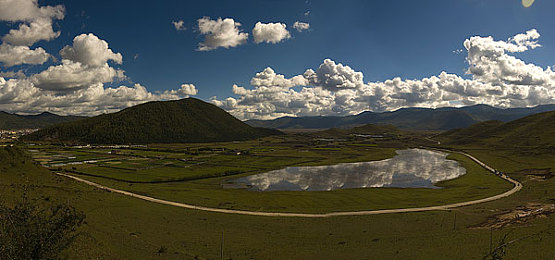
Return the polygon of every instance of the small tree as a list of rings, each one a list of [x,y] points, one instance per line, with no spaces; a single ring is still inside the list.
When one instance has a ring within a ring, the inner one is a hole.
[[[22,200],[11,207],[0,204],[0,259],[59,259],[61,253],[64,249],[68,248],[77,235],[75,229],[83,223],[85,216],[82,212],[78,212],[74,207],[64,204],[45,206],[44,203],[40,203],[35,200],[29,200],[24,193]]]
[[[481,259],[486,260],[500,260],[504,259],[507,253],[507,248],[512,244],[525,239],[529,238],[533,236],[537,236],[544,232],[544,231],[527,235],[510,241],[507,241],[508,236],[512,233],[513,229],[507,233],[501,238],[500,239],[498,243],[498,246],[494,248],[487,254]]]
[[[159,256],[160,255],[163,254],[167,252],[167,248],[165,246],[161,246],[157,252]]]
[[[507,233],[499,240],[498,245],[497,247],[492,249],[489,253],[482,258],[482,259],[487,260],[500,260],[504,259],[506,255],[506,251],[508,244],[506,241],[508,236],[511,232]]]

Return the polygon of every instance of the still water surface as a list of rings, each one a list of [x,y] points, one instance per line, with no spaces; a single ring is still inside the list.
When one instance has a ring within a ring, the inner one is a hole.
[[[356,188],[381,187],[426,188],[437,188],[434,183],[445,180],[453,179],[465,174],[466,170],[455,161],[446,159],[448,153],[419,149],[396,150],[397,155],[392,158],[379,161],[352,163],[344,163],[326,166],[313,166],[291,167],[248,176],[230,181],[232,188],[245,188],[256,191],[326,191],[339,189]]]

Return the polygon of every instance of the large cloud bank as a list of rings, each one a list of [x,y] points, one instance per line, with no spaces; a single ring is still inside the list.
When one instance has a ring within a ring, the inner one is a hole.
[[[143,86],[137,83],[131,86],[105,87],[105,83],[115,83],[127,78],[124,71],[113,66],[113,64],[121,64],[123,59],[122,55],[110,49],[108,43],[90,32],[76,36],[73,41],[72,45],[65,46],[60,52],[61,61],[35,74],[27,75],[21,71],[1,71],[0,75],[0,111],[27,113],[36,113],[47,111],[62,114],[89,115],[118,111],[123,108],[150,101],[159,100],[179,99],[191,95],[196,95],[198,91],[193,84],[183,84],[179,90],[168,90],[161,93],[151,93]],[[0,47],[0,63],[7,68],[12,66],[25,64],[29,65],[44,64],[52,56],[40,47],[33,49],[29,47],[41,40],[51,40],[57,37],[61,33],[52,31],[52,19],[63,19],[65,10],[63,6],[38,6],[37,0],[0,0],[0,21],[20,22],[18,29],[11,29],[7,35],[2,37],[2,43]]]
[[[168,90],[157,94],[149,92],[144,86],[135,83],[132,87],[122,86],[114,88],[105,88],[104,84],[118,81],[125,78],[124,71],[111,66],[109,62],[122,63],[122,56],[108,48],[108,44],[93,34],[81,34],[74,38],[73,45],[64,47],[60,52],[62,59],[60,64],[50,66],[41,72],[29,76],[9,78],[0,77],[0,110],[7,111],[33,113],[48,111],[63,114],[93,115],[117,111],[123,108],[150,101],[176,99],[198,94],[195,86],[191,84],[183,84],[179,90]]]
[[[6,21],[18,25],[17,29],[12,29],[5,35],[1,37],[2,43],[0,46],[0,63],[7,67],[24,64],[44,64],[51,56],[42,48],[31,48],[29,47],[42,40],[48,41],[57,38],[61,32],[55,32],[52,26],[53,19],[64,19],[65,8],[61,5],[55,6],[47,6],[39,7],[37,0],[0,0],[0,21]]]
[[[37,1],[38,0],[2,0],[0,3],[0,21],[20,22],[18,29],[11,29],[8,34],[2,37],[3,42],[15,45],[25,45],[30,46],[41,40],[50,40],[56,38],[60,35],[60,32],[54,32],[52,25],[52,21],[55,19],[63,19],[64,17],[65,8],[61,5],[55,6],[47,6],[39,7]]]
[[[443,72],[436,76],[421,79],[407,80],[396,78],[382,82],[363,82],[363,74],[346,65],[327,59],[315,70],[309,69],[302,74],[289,79],[270,68],[256,74],[251,81],[252,89],[234,85],[232,89],[237,98],[231,97],[224,99],[212,98],[212,102],[242,119],[268,119],[285,116],[343,115],[354,114],[364,111],[383,111],[415,106],[432,108],[446,106],[485,104],[503,108],[533,106],[543,104],[555,103],[555,74],[551,67],[544,68],[523,61],[510,54],[540,47],[538,40],[540,34],[534,29],[525,33],[516,35],[504,41],[486,37],[474,36],[463,42],[468,55],[467,60],[469,66],[467,72],[472,79],[466,79],[454,74]]]

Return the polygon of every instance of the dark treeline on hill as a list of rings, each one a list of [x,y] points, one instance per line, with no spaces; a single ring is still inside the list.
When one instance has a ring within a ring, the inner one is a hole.
[[[234,141],[250,139],[282,133],[276,130],[252,127],[235,118],[223,110],[216,106],[194,98],[187,98],[182,100],[170,101],[162,101],[150,102],[131,107],[115,113],[107,114],[75,121],[63,123],[46,128],[24,137],[24,140],[48,141],[68,143],[113,144],[136,144],[159,143]]]
[[[7,147],[0,147],[0,172],[1,172],[5,171],[8,166],[12,167],[16,167],[21,165],[30,160],[28,156],[21,150],[15,147],[9,146],[5,146]]]
[[[434,109],[424,108],[405,108],[390,112],[377,113],[371,112],[365,112],[355,115],[342,117],[334,116],[290,117],[284,117],[271,120],[249,120],[245,122],[252,126],[279,129],[297,129],[350,128],[356,126],[367,124],[390,124],[402,129],[413,130],[448,130],[467,127],[476,123],[491,120],[495,120],[506,122],[533,114],[549,111],[555,111],[555,105],[543,105],[532,108],[522,108],[500,109],[485,105],[476,105],[466,107],[456,108],[450,107]]]
[[[525,146],[547,148],[555,150],[555,111],[551,111],[532,115],[505,123],[498,121],[487,121],[475,124],[466,128],[450,130],[439,135],[435,138],[447,144],[466,145],[479,145],[484,146],[491,145],[500,147],[507,146]]]
[[[8,130],[29,129],[43,128],[54,124],[71,121],[84,118],[79,116],[61,116],[46,112],[36,115],[22,115],[12,114],[0,111],[0,129]]]

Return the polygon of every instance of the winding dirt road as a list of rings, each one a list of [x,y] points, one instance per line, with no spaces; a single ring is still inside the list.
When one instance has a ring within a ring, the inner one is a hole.
[[[238,210],[214,208],[199,206],[188,204],[164,200],[112,188],[71,175],[56,172],[57,175],[64,176],[97,188],[111,192],[120,194],[156,203],[184,208],[212,212],[231,214],[236,214],[256,216],[279,217],[294,217],[317,218],[322,218],[340,216],[350,216],[371,215],[397,213],[416,212],[444,210],[483,203],[492,201],[507,197],[522,189],[522,184],[515,180],[505,175],[498,176],[514,185],[514,187],[509,191],[493,196],[482,199],[450,204],[435,206],[411,208],[391,209],[378,210],[358,211],[332,212],[328,213],[307,213],[265,212]],[[456,152],[466,156],[474,161],[489,171],[495,173],[495,169],[487,165],[471,155],[463,152]],[[433,149],[442,151],[455,152],[441,149]]]

